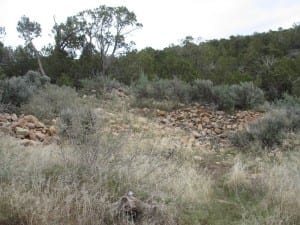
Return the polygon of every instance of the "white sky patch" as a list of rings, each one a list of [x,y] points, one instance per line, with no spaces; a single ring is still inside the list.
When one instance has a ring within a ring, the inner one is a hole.
[[[39,22],[42,28],[42,37],[34,41],[39,48],[53,42],[53,37],[51,30],[54,24],[53,16],[55,16],[57,22],[64,22],[68,16],[74,15],[80,11],[97,7],[102,4],[110,6],[126,6],[129,10],[134,11],[137,16],[138,21],[143,24],[143,28],[130,35],[130,39],[136,42],[136,47],[139,49],[150,46],[157,49],[161,49],[172,44],[178,44],[180,40],[189,35],[196,38],[200,37],[204,40],[227,38],[231,35],[244,35],[267,31],[271,29],[276,30],[280,27],[285,28],[289,28],[295,23],[300,22],[300,0],[192,0],[126,0],[51,0],[28,0],[24,1],[20,0],[1,0],[0,5],[0,26],[5,26],[7,35],[4,40],[5,45],[15,46],[24,42],[18,36],[16,29],[17,22],[22,15],[26,15],[32,20]]]

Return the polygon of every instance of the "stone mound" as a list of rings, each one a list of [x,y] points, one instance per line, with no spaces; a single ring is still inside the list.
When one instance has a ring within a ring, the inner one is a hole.
[[[33,145],[37,143],[49,144],[53,142],[58,140],[56,135],[57,131],[54,125],[47,127],[44,123],[40,122],[37,118],[31,115],[25,115],[27,116],[22,115],[19,117],[15,114],[9,114],[5,113],[0,115],[0,131],[15,137],[23,140],[22,143],[26,146]]]
[[[214,111],[208,107],[195,104],[195,105],[169,112],[157,110],[156,114],[159,118],[159,122],[165,126],[174,127],[178,127],[192,133],[193,136],[197,139],[202,139],[209,138],[213,137],[226,138],[228,133],[243,129],[245,128],[246,124],[262,116],[262,114],[257,112],[249,111],[237,111],[231,114],[227,113],[223,111]]]

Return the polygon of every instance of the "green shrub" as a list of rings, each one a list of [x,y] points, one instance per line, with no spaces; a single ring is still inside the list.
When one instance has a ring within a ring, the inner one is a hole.
[[[286,108],[279,109],[275,109],[270,112],[262,118],[252,123],[250,123],[248,129],[232,134],[230,138],[232,143],[236,146],[243,148],[247,148],[254,142],[258,142],[262,148],[270,148],[276,145],[280,145],[288,132],[298,132],[300,129],[300,108],[298,107],[288,109]]]
[[[212,96],[213,102],[217,107],[219,109],[230,111],[234,110],[234,103],[233,94],[229,85],[217,85],[219,86],[214,86],[212,90]]]
[[[139,78],[132,88],[134,89],[134,92],[138,98],[153,98],[153,96],[155,92],[154,88],[151,81],[150,82],[148,78],[145,74],[141,74],[139,77]]]
[[[214,104],[219,109],[230,111],[236,109],[246,109],[251,108],[263,102],[264,100],[264,94],[262,90],[254,86],[253,82],[245,82],[238,85],[221,85],[213,86],[213,83],[209,80],[196,80],[191,84],[175,78],[171,80],[167,79],[161,79],[150,81],[143,73],[139,78],[134,87],[135,93],[138,99],[145,98],[150,98],[161,101],[164,100],[170,100],[188,103],[192,101],[196,101],[203,103]]]
[[[16,107],[16,106],[9,103],[8,104],[0,103],[0,113],[17,113],[19,112],[19,108]]]
[[[74,144],[81,144],[88,143],[88,138],[90,135],[95,133],[96,117],[95,115],[90,108],[83,106],[79,107],[73,108],[65,108],[60,112],[58,124],[58,128],[59,134],[62,138],[66,138],[72,142]]]
[[[176,78],[175,78],[171,80],[166,79],[162,79],[156,80],[151,82],[152,88],[145,89],[147,90],[151,90],[152,97],[157,100],[162,100],[164,99],[177,101],[184,102],[188,102],[190,98],[189,91],[190,93],[190,85],[187,83],[183,81]]]
[[[30,98],[29,102],[21,106],[22,112],[26,114],[32,114],[41,119],[52,119],[58,116],[62,110],[68,107],[75,107],[78,96],[75,90],[69,87],[64,86],[60,87],[56,85],[47,85],[46,87],[38,91]]]
[[[191,94],[191,98],[193,101],[197,101],[209,103],[212,101],[213,97],[213,82],[209,80],[201,80],[197,79],[192,83]]]
[[[238,85],[236,84],[231,86],[230,89],[231,94],[233,98],[235,108],[242,109],[247,109],[252,108],[255,106],[264,102],[264,94],[262,90],[254,85],[253,82],[243,82]]]
[[[189,102],[190,100],[190,93],[191,85],[177,78],[171,79],[173,80],[165,79],[160,79],[152,81],[149,80],[146,76],[142,74],[139,78],[139,79],[134,86],[135,93],[138,98],[152,98],[156,100],[171,100],[183,102]]]
[[[29,71],[23,76],[17,77],[13,77],[9,79],[6,79],[0,83],[2,89],[1,100],[0,102],[6,104],[11,104],[16,106],[20,106],[22,103],[26,103],[35,92],[40,88],[50,81],[50,77],[43,76],[38,73],[33,71]]]
[[[82,87],[82,91],[86,94],[90,94],[93,89],[98,97],[101,96],[106,93],[110,93],[113,89],[118,89],[122,88],[123,90],[127,89],[125,85],[114,79],[112,79],[109,77],[104,76],[100,76],[94,79],[84,79],[80,81]]]

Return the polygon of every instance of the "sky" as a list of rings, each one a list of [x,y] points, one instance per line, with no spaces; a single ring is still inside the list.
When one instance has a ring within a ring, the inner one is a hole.
[[[232,35],[248,35],[257,32],[265,32],[271,30],[276,30],[280,27],[284,28],[288,28],[292,27],[294,23],[300,23],[300,0],[146,0],[36,0],[1,0],[0,5],[0,26],[4,26],[6,30],[6,36],[1,40],[6,45],[15,46],[25,43],[18,36],[16,29],[17,23],[21,16],[26,15],[32,20],[41,24],[43,36],[33,41],[39,49],[43,46],[53,43],[54,38],[51,30],[54,24],[54,16],[58,23],[65,22],[66,18],[86,9],[92,9],[101,5],[114,6],[125,6],[136,14],[138,22],[143,23],[143,28],[134,32],[128,38],[136,43],[136,48],[141,49],[147,47],[151,47],[157,49],[162,49],[173,44],[179,44],[181,40],[188,36],[192,36],[195,38],[201,38],[202,41],[214,39],[227,38]]]

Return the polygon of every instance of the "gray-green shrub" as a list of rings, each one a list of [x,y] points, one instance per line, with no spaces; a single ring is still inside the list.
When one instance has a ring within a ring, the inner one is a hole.
[[[92,110],[89,107],[85,106],[80,106],[82,107],[70,108],[68,107],[63,109],[60,113],[59,116],[58,126],[59,134],[62,138],[66,138],[72,142],[74,144],[86,144],[89,136],[95,133],[96,129],[95,124],[96,126],[96,117]]]
[[[124,91],[126,88],[126,86],[118,81],[109,77],[103,76],[99,76],[99,77],[92,79],[84,79],[79,82],[81,82],[82,90],[85,94],[90,94],[93,89],[98,97],[108,92],[110,92],[114,89],[117,89],[122,88]]]
[[[231,97],[233,98],[234,103],[234,107],[240,109],[247,109],[252,108],[255,106],[264,102],[264,94],[262,90],[254,85],[253,82],[242,82],[239,84],[231,85],[230,88]]]
[[[72,107],[75,108],[76,106],[76,102],[78,99],[78,95],[75,90],[69,87],[64,86],[60,87],[56,85],[49,85],[44,88],[37,91],[30,99],[27,103],[22,105],[21,108],[22,112],[26,114],[32,114],[41,119],[52,119],[58,116],[63,109]]]
[[[135,93],[138,98],[152,98],[156,100],[173,100],[183,102],[189,102],[190,100],[190,92],[191,88],[190,84],[177,78],[171,79],[173,80],[167,79],[159,79],[151,81],[146,76],[142,74],[139,79],[134,86]]]
[[[212,102],[213,98],[213,82],[209,80],[202,80],[196,79],[192,84],[191,90],[190,95],[191,93],[191,98],[193,101],[197,101],[209,103]]]
[[[263,148],[267,147],[269,149],[276,145],[280,145],[288,132],[298,132],[300,129],[300,107],[288,108],[290,109],[285,108],[277,109],[279,108],[273,110],[267,114],[262,118],[249,124],[248,129],[241,131],[232,134],[230,138],[232,143],[236,146],[244,149],[250,146],[254,142],[258,142],[261,147]]]
[[[50,81],[50,77],[40,75],[38,72],[30,71],[28,71],[24,76],[14,77],[12,77],[8,79],[3,80],[0,84],[1,88],[1,97],[0,102],[6,104],[11,104],[16,106],[20,106],[23,102],[24,103],[28,102],[29,98],[40,88]]]
[[[218,86],[214,86],[212,90],[212,103],[216,105],[218,109],[229,111],[230,111],[234,110],[235,102],[234,102],[232,90],[230,86],[228,85],[216,85]]]

